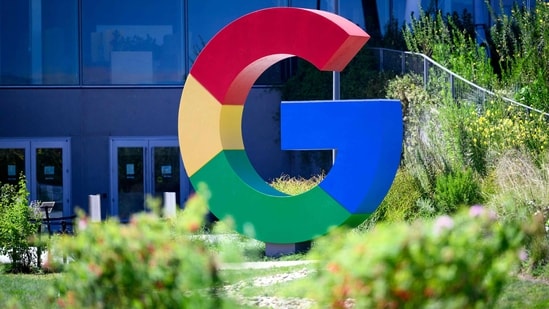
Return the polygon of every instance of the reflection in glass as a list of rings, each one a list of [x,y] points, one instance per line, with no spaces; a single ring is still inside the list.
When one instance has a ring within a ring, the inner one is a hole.
[[[180,153],[178,147],[154,147],[154,170],[153,179],[154,177],[153,195],[159,197],[163,197],[163,192],[176,192],[176,203],[180,206]]]
[[[461,16],[465,10],[468,14],[472,14],[474,11],[474,0],[468,0],[464,1],[462,0],[422,0],[421,5],[424,10],[431,13],[441,11],[444,13],[456,13]]]
[[[183,9],[181,0],[164,0],[160,2],[144,0],[83,0],[82,17],[83,70],[84,84],[182,84],[184,75],[183,60]]]
[[[144,149],[141,147],[120,147],[117,152],[118,162],[118,216],[121,221],[127,221],[132,214],[144,210],[144,196],[145,192],[144,183],[144,169],[143,165],[144,161]]]
[[[20,174],[25,174],[25,149],[0,149],[0,185],[5,184],[17,185]]]
[[[62,216],[63,210],[63,175],[62,148],[36,148],[36,175],[37,199],[41,201],[54,201],[55,205],[52,211],[51,217]]]
[[[78,84],[78,21],[77,0],[32,0],[24,1],[0,0],[0,85],[62,84],[67,85]]]

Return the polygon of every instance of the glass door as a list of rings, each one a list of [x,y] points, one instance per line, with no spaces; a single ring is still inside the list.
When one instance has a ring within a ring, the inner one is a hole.
[[[62,142],[36,141],[31,142],[31,185],[30,196],[31,200],[48,201],[54,201],[55,204],[49,216],[52,217],[60,217],[72,214],[69,196],[70,192],[69,155],[69,148],[68,139]]]
[[[73,213],[70,204],[70,139],[29,139],[27,140],[6,140],[0,141],[0,184],[17,184],[21,174],[25,175],[30,196],[29,200],[54,201],[55,205],[50,216],[54,217],[67,216]]]
[[[182,170],[182,164],[177,139],[173,138],[116,138],[111,140],[111,189],[112,195],[111,215],[116,216],[123,222],[127,222],[132,214],[146,210],[145,201],[147,194],[162,199],[164,192],[176,192],[176,201],[180,206],[188,194],[190,185],[187,176]]]
[[[5,146],[0,145],[0,185],[5,184],[17,185],[21,174],[26,175],[28,170],[30,170],[30,166],[26,165],[31,162],[25,159],[29,157],[27,143],[16,142],[4,145]]]
[[[117,149],[118,171],[117,183],[118,185],[118,215],[121,220],[127,220],[132,213],[138,212],[144,210],[145,187],[144,178],[144,171],[145,147],[120,147]]]
[[[152,160],[153,168],[152,173],[152,185],[151,192],[154,197],[163,197],[164,192],[176,192],[176,201],[180,206],[181,202],[181,163],[180,165],[181,160],[180,151],[178,146],[156,146],[152,142],[151,148],[153,157]]]

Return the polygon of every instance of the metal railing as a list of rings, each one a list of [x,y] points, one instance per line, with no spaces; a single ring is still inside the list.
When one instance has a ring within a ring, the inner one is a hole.
[[[549,120],[549,114],[543,111],[521,103],[484,88],[472,82],[449,70],[424,54],[381,48],[369,48],[377,58],[380,71],[391,71],[400,74],[405,74],[412,73],[423,77],[423,83],[426,88],[432,78],[437,78],[441,81],[445,82],[454,99],[459,101],[464,100],[471,101],[482,105],[488,100],[492,100],[499,99],[510,104],[524,108],[528,112],[534,112],[545,116]]]

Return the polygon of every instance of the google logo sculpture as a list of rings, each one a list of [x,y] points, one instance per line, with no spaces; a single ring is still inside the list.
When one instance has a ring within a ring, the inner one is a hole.
[[[285,58],[297,56],[307,60],[321,70],[341,72],[369,39],[368,34],[351,22],[337,15],[323,11],[294,8],[272,8],[253,12],[232,22],[215,35],[198,56],[185,83],[180,102],[178,133],[181,153],[187,173],[193,185],[205,182],[211,191],[210,210],[220,218],[231,216],[239,232],[243,232],[247,224],[253,225],[256,239],[269,243],[283,244],[307,241],[326,233],[330,227],[344,225],[356,226],[368,217],[379,205],[390,188],[400,161],[403,134],[401,108],[399,100],[360,100],[281,102],[281,146],[286,150],[337,149],[337,155],[333,166],[323,181],[316,187],[300,195],[289,196],[270,187],[257,173],[247,157],[242,137],[241,125],[244,103],[254,82],[268,67]]]

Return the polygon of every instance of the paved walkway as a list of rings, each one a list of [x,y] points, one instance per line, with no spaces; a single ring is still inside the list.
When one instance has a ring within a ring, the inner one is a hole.
[[[227,270],[250,269],[264,269],[282,267],[288,267],[302,265],[310,264],[316,262],[311,260],[300,260],[298,261],[265,261],[253,262],[235,263],[231,263],[221,264],[219,268]]]
[[[296,261],[261,261],[255,262],[233,263],[223,263],[220,265],[220,269],[232,270],[245,269],[263,269],[283,267],[288,267],[302,265],[310,264],[316,262],[311,260],[300,260]],[[0,263],[10,263],[9,257],[5,255],[0,255]],[[47,252],[42,252],[42,261],[46,261],[48,257]]]

